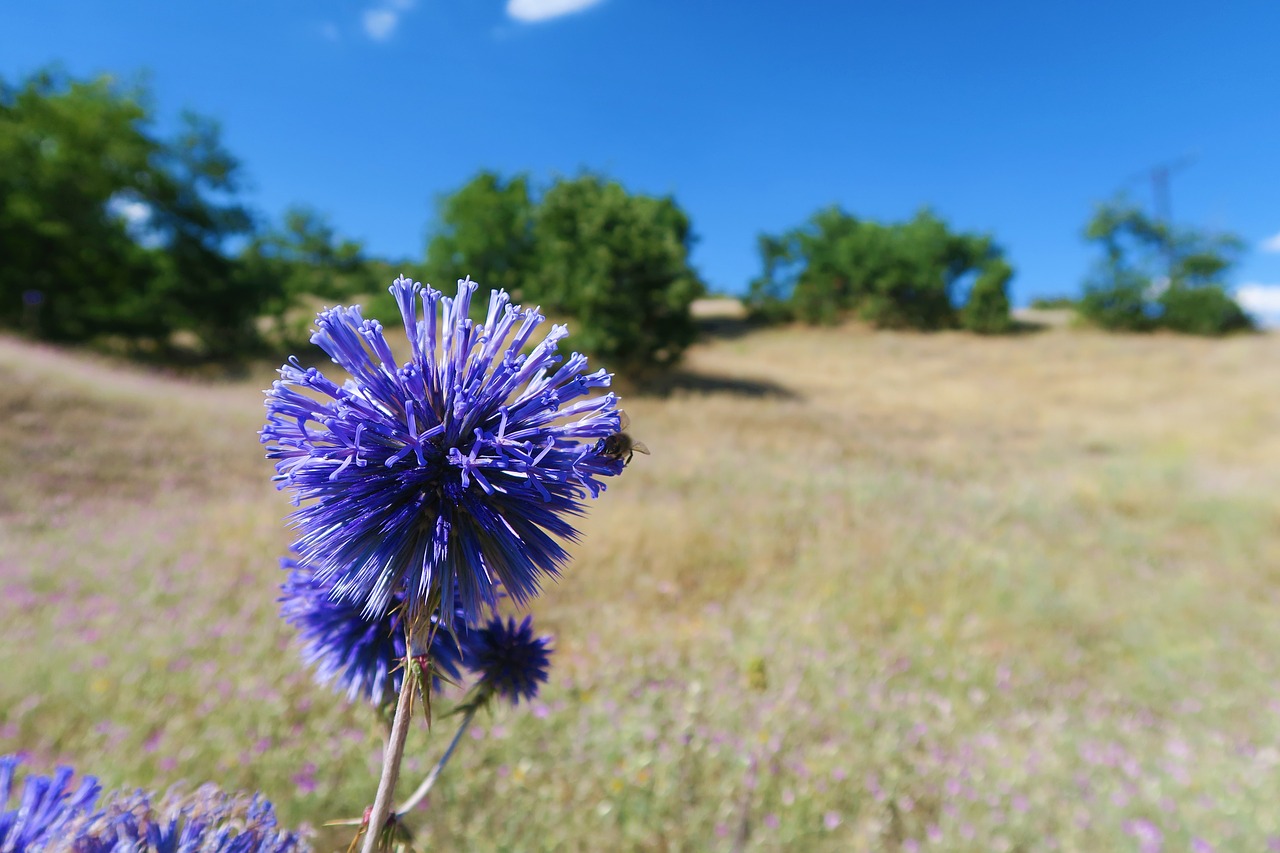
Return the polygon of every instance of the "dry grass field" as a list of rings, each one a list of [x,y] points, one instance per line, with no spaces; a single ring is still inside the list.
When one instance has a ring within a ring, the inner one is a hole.
[[[414,824],[423,848],[443,850],[1253,850],[1280,849],[1280,335],[1208,340],[1053,330],[1005,338],[879,333],[854,328],[751,331],[724,317],[660,393],[625,398],[635,435],[650,447],[592,508],[571,569],[534,604],[535,620],[557,638],[552,680],[536,704],[483,717]],[[238,381],[199,385],[0,338],[0,753],[26,751],[37,769],[62,761],[99,774],[110,787],[206,782],[263,790],[293,825],[359,815],[373,792],[380,739],[368,712],[313,684],[275,610],[288,500],[274,491],[256,437],[269,368]],[[411,739],[406,787],[429,768],[448,734],[449,722]],[[319,828],[317,849],[345,848],[347,838]]]

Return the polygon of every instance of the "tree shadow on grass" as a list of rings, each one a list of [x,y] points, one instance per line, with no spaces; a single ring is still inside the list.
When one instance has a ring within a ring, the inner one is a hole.
[[[791,400],[801,399],[800,395],[791,389],[769,380],[711,375],[681,369],[677,369],[663,375],[646,380],[635,387],[634,392],[641,396],[661,398],[666,398],[681,394],[724,395],[762,399]]]
[[[704,341],[713,340],[735,340],[746,336],[754,332],[767,328],[767,324],[743,317],[702,317],[695,320],[698,329],[699,339]]]
[[[1003,335],[1012,337],[1034,335],[1044,333],[1050,331],[1055,327],[1051,324],[1036,320],[1027,320],[1015,318],[1011,320],[1010,328]]]

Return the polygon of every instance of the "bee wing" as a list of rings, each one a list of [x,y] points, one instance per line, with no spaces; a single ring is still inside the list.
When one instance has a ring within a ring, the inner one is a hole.
[[[618,431],[621,432],[626,431],[630,425],[630,418],[624,410],[618,410],[619,418],[619,427]]]
[[[650,451],[644,443],[640,442],[633,442],[630,449],[633,452],[642,453],[646,455],[651,455]]]

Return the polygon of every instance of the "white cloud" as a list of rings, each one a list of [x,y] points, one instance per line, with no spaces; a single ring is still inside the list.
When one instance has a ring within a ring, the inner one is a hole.
[[[399,25],[402,14],[414,7],[416,0],[382,0],[379,4],[372,6],[364,11],[362,15],[362,22],[365,33],[370,38],[376,41],[383,41],[391,37]]]
[[[529,23],[542,21],[582,11],[603,1],[601,0],[508,0],[506,10],[509,17],[522,22]]]
[[[391,9],[368,9],[363,13],[362,20],[364,30],[369,37],[376,41],[382,41],[388,39],[393,33],[399,22],[399,12]]]
[[[1278,233],[1266,239],[1260,244],[1260,248],[1263,252],[1280,253],[1280,233]]]
[[[1260,325],[1273,328],[1280,327],[1280,284],[1245,283],[1236,289],[1235,298],[1243,308],[1255,318]]]

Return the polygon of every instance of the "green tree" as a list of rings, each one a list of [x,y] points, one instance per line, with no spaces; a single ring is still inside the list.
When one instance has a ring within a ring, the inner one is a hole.
[[[1251,327],[1248,315],[1229,297],[1222,282],[1242,253],[1244,244],[1237,236],[1194,229],[1173,229],[1166,223],[1154,220],[1122,197],[1098,206],[1085,229],[1085,239],[1101,248],[1103,255],[1087,278],[1080,306],[1081,315],[1100,326],[1111,330],[1142,331],[1161,328],[1196,334],[1215,335]]]
[[[295,206],[286,211],[281,224],[256,235],[241,253],[239,259],[240,273],[263,298],[263,315],[269,324],[272,343],[294,349],[308,338],[316,300],[332,303],[377,297],[390,278],[377,275],[360,242],[340,238],[327,218],[316,210],[303,206]],[[374,313],[372,309],[369,316],[386,316]]]
[[[253,337],[252,321],[261,307],[260,293],[241,287],[223,247],[228,239],[248,232],[253,225],[247,210],[234,202],[239,165],[221,146],[216,124],[194,115],[184,116],[181,131],[173,141],[159,140],[152,131],[150,98],[142,85],[123,87],[106,77],[83,83],[46,70],[13,87],[0,81],[0,155],[6,167],[0,172],[0,324],[29,326],[34,333],[56,340],[81,341],[107,336],[167,344],[175,330],[194,331],[210,351],[226,351]]]
[[[151,287],[162,300],[169,327],[194,332],[211,355],[228,355],[253,344],[256,334],[254,322],[268,302],[269,294],[236,272],[235,263],[224,251],[228,240],[252,233],[255,224],[248,209],[233,199],[241,184],[240,164],[222,145],[218,123],[193,113],[183,113],[178,137],[163,147],[153,169],[143,180],[143,199],[150,209],[150,228],[160,243],[158,273]]]
[[[1171,330],[1191,334],[1210,336],[1251,329],[1253,324],[1248,315],[1221,285],[1211,283],[1200,286],[1169,287],[1159,298],[1161,326]]]
[[[673,365],[697,335],[690,311],[691,302],[704,292],[704,286],[687,259],[694,239],[688,217],[672,198],[629,194],[618,182],[587,174],[578,178],[556,180],[541,199],[534,212],[534,268],[527,284],[526,297],[578,322],[574,342],[612,368],[638,376]]]
[[[470,275],[488,289],[505,289],[517,299],[522,297],[521,290],[530,274],[533,261],[533,207],[527,178],[521,174],[505,182],[497,173],[483,171],[457,191],[437,201],[437,223],[426,246],[425,277],[438,288],[447,290],[457,280]]]
[[[1079,303],[1079,310],[1081,315],[1102,328],[1117,331],[1148,331],[1156,328],[1158,319],[1150,299],[1151,282],[1149,278],[1127,267],[1108,267],[1085,282],[1084,292]]]
[[[1003,263],[1001,250],[985,235],[952,232],[944,222],[926,209],[905,223],[890,225],[859,219],[834,206],[817,212],[805,225],[778,236],[764,235],[759,239],[763,273],[752,282],[747,302],[757,316],[768,319],[791,316],[809,323],[833,323],[854,314],[879,327],[933,329],[952,327],[961,322],[955,304],[961,280],[976,274],[983,282],[980,294],[986,300],[996,288],[1002,292],[1013,270],[1002,276],[997,266],[989,277],[981,279],[981,273],[989,265]],[[999,300],[987,300],[992,309]]]
[[[604,361],[610,368],[640,375],[673,365],[697,334],[688,308],[704,287],[687,260],[693,237],[688,217],[672,199],[630,194],[619,183],[594,176],[557,180],[538,198],[523,175],[505,181],[494,173],[484,171],[457,192],[438,201],[438,226],[428,242],[426,265],[429,279],[439,288],[448,288],[454,280],[469,275],[486,287],[503,287],[517,300],[543,308],[575,323],[573,344]]]
[[[984,264],[1000,259],[999,251],[987,236],[953,233],[941,219],[924,209],[908,222],[869,233],[881,245],[875,254],[883,259],[877,268],[869,269],[862,275],[867,294],[854,306],[863,318],[882,328],[911,328],[931,330],[954,327],[960,321],[956,309],[958,285],[962,278],[978,272]]]
[[[960,313],[961,324],[968,330],[982,334],[1006,334],[1012,327],[1007,286],[1013,275],[1013,268],[1001,257],[986,263],[973,284],[966,302]]]
[[[79,83],[53,71],[42,71],[15,87],[0,80],[0,225],[0,323],[13,327],[27,325],[38,335],[57,340],[83,340],[96,335],[155,335],[165,331],[145,284],[154,274],[155,256],[132,239],[123,205],[140,197],[137,176],[148,174],[161,146],[145,133],[150,111],[140,88],[120,88],[105,78]]]

